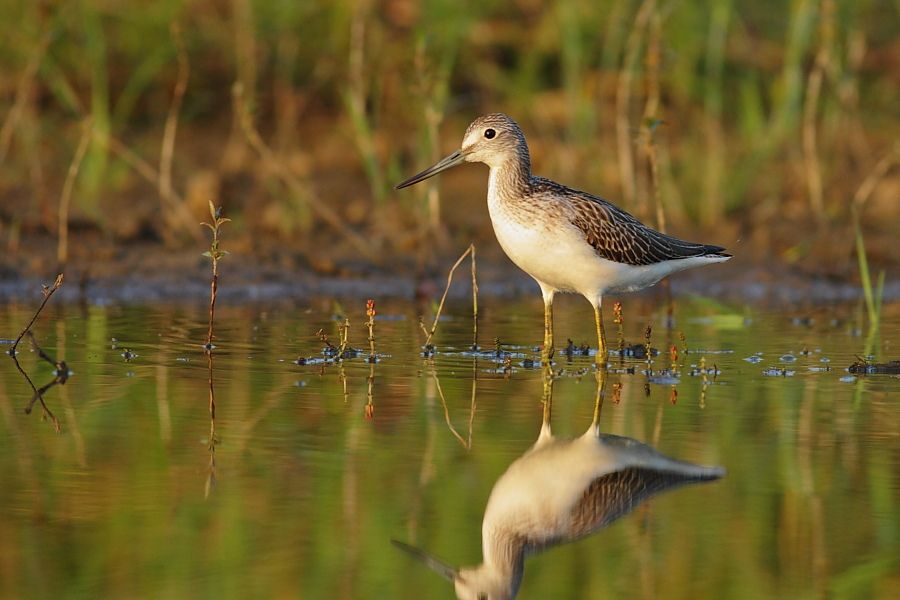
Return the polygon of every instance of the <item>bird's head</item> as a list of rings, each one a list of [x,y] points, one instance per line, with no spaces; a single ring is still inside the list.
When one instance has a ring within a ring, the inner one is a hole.
[[[502,113],[491,113],[477,118],[467,128],[460,149],[428,168],[397,185],[396,190],[412,185],[465,162],[482,162],[493,168],[498,167],[510,160],[528,161],[528,148],[523,134],[518,124],[510,117]]]
[[[502,573],[495,568],[487,564],[459,569],[418,548],[396,540],[392,540],[393,544],[424,564],[447,580],[454,584],[456,596],[461,600],[508,600],[515,597],[521,578],[521,569],[516,569],[509,573]]]

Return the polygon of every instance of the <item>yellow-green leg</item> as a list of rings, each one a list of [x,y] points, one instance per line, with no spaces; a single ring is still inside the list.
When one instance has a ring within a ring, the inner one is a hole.
[[[608,360],[608,348],[606,344],[605,332],[604,328],[601,308],[599,303],[594,306],[595,319],[598,341],[598,350],[596,356],[596,364],[605,368]]]
[[[553,355],[553,315],[552,306],[553,294],[544,294],[544,338],[542,352],[542,364],[546,366],[549,365]]]

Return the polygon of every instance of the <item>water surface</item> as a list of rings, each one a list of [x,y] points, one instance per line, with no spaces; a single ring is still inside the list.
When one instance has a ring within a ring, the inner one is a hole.
[[[423,547],[455,565],[480,563],[481,517],[493,483],[537,438],[542,419],[542,372],[522,365],[543,333],[540,301],[482,301],[479,332],[482,349],[500,347],[501,357],[471,354],[470,305],[451,304],[438,328],[436,357],[423,359],[418,315],[431,309],[393,300],[377,303],[375,365],[364,359],[296,365],[298,357],[321,359],[322,344],[313,334],[322,328],[336,344],[341,315],[349,316],[351,345],[367,349],[364,300],[219,307],[213,370],[216,418],[210,418],[205,307],[188,305],[110,306],[49,305],[33,330],[47,354],[66,361],[72,375],[43,394],[60,430],[38,404],[25,415],[33,389],[5,355],[0,364],[0,597],[219,597],[390,598],[453,597],[452,586],[389,544],[392,537]],[[625,338],[638,343],[651,323],[651,345],[664,351],[649,366],[642,360],[614,361],[604,393],[600,429],[641,441],[674,458],[727,468],[725,479],[656,496],[611,526],[583,540],[528,558],[520,597],[733,598],[784,597],[897,597],[900,592],[900,406],[900,379],[888,376],[851,377],[844,369],[868,350],[881,360],[900,359],[900,305],[887,306],[879,337],[867,341],[858,306],[777,312],[679,299],[670,330],[662,301],[638,297],[625,301]],[[591,357],[567,358],[557,351],[552,424],[557,437],[581,435],[592,421],[596,388]],[[564,298],[557,304],[556,347],[594,341],[591,309],[578,298]],[[0,338],[15,337],[34,307],[17,304],[0,307]],[[53,368],[21,344],[19,362],[38,388],[54,379]],[[607,310],[607,332],[613,340],[617,331]],[[674,368],[668,347],[680,348]]]

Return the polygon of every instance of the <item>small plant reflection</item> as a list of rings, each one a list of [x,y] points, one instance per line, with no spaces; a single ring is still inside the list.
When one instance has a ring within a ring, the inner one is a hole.
[[[379,355],[376,351],[375,318],[377,313],[374,299],[367,299],[366,304],[366,318],[367,340],[369,349],[367,354],[362,350],[351,346],[350,341],[351,322],[346,315],[339,317],[338,333],[339,339],[337,346],[333,343],[323,328],[317,329],[315,336],[322,344],[321,357],[308,357],[300,356],[292,362],[299,366],[318,366],[320,376],[324,376],[328,365],[336,365],[344,403],[350,404],[350,391],[349,380],[344,362],[364,356],[369,368],[366,378],[367,385],[364,415],[366,420],[373,420],[375,415],[374,389],[375,385],[375,365],[388,355]],[[339,305],[335,315],[342,313],[343,309]]]
[[[444,413],[445,421],[451,433],[462,446],[465,450],[470,450],[472,446],[472,435],[476,406],[478,362],[477,358],[473,358],[472,367],[472,386],[469,418],[468,423],[468,434],[464,439],[454,426],[451,420],[447,403],[436,371],[432,365],[431,373]]]
[[[13,343],[8,352],[10,356],[15,357],[18,345],[25,335],[29,333],[33,325],[44,308],[52,296],[62,285],[64,278],[63,272],[57,275],[54,283],[50,286],[42,285],[42,300],[37,310],[29,322]]]
[[[58,361],[48,355],[38,344],[30,330],[23,333],[28,337],[36,354],[54,367],[54,378],[49,382],[38,389],[20,364],[15,353],[11,353],[10,355],[17,369],[25,379],[34,392],[24,411],[27,415],[32,412],[34,404],[39,401],[41,405],[44,418],[48,418],[52,423],[57,434],[61,431],[60,423],[45,402],[44,395],[49,389],[58,384],[64,385],[72,374],[64,360]]]
[[[419,325],[425,335],[425,340],[423,344],[423,357],[432,358],[435,352],[433,341],[455,271],[467,256],[470,256],[471,264],[471,270],[473,306],[473,338],[471,351],[478,351],[478,300],[477,269],[475,245],[471,243],[451,267],[448,273],[446,285],[440,301],[435,310],[434,318],[430,329],[426,328],[424,321],[424,317],[420,317]]]
[[[60,423],[45,402],[43,396],[49,389],[58,384],[64,385],[71,374],[65,361],[58,361],[49,356],[38,344],[31,330],[34,324],[50,299],[63,283],[64,276],[60,272],[51,286],[43,285],[42,290],[42,301],[29,322],[12,344],[8,352],[19,372],[25,379],[34,392],[23,412],[30,414],[36,401],[39,401],[43,410],[42,414],[44,418],[49,418],[58,434],[61,430]],[[33,350],[40,358],[54,366],[54,377],[51,381],[40,388],[36,387],[31,379],[19,363],[17,356],[17,349],[20,342],[25,337],[29,338]]]
[[[413,546],[393,539],[395,544],[453,583],[459,598],[515,598],[523,577],[525,557],[553,546],[585,537],[612,523],[657,493],[683,485],[716,480],[726,473],[721,467],[701,466],[669,458],[647,445],[630,438],[600,433],[599,425],[605,392],[607,373],[602,368],[596,372],[597,383],[592,424],[582,436],[572,439],[560,439],[553,436],[551,428],[553,373],[545,368],[543,383],[543,408],[541,429],[536,443],[506,469],[494,485],[485,510],[482,526],[483,563],[476,567],[456,568]]]
[[[211,349],[206,351],[207,357],[209,398],[208,402],[210,422],[210,428],[207,443],[209,458],[207,477],[204,488],[204,498],[208,498],[216,485],[216,458],[215,454],[218,441],[216,430],[216,407],[214,383],[213,358],[213,353]]]
[[[215,320],[215,311],[218,289],[218,262],[229,253],[220,248],[220,231],[222,226],[231,220],[222,216],[222,207],[216,207],[211,200],[209,206],[211,223],[202,223],[213,232],[209,250],[202,254],[211,260],[211,274],[208,328],[206,342],[203,347],[207,357],[208,381],[208,408],[210,420],[210,429],[207,443],[209,454],[209,460],[207,477],[204,489],[204,497],[208,498],[216,484],[216,466],[215,451],[218,440],[216,433],[216,406],[214,385],[213,352],[216,346],[213,342],[215,338],[214,324]]]

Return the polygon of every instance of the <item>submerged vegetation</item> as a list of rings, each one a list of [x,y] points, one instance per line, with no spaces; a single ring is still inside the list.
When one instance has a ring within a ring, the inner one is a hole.
[[[291,250],[322,272],[359,253],[371,264],[416,254],[420,263],[490,237],[474,168],[441,194],[433,182],[412,199],[390,193],[390,184],[413,167],[431,162],[456,143],[465,124],[478,113],[502,109],[522,122],[535,149],[536,169],[581,188],[600,191],[646,221],[669,229],[714,228],[721,243],[840,275],[856,277],[850,198],[900,133],[896,31],[900,20],[895,3],[849,1],[664,3],[657,0],[567,1],[548,6],[532,2],[278,2],[238,0],[219,10],[207,3],[108,4],[90,0],[72,4],[3,3],[0,15],[0,163],[0,244],[13,262],[35,235],[59,237],[58,260],[85,270],[95,260],[69,238],[90,235],[112,243],[154,239],[172,246],[199,240],[195,225],[211,200],[232,215],[235,248],[264,254],[272,247]],[[899,217],[896,171],[888,168],[873,186],[864,221],[870,263],[900,262],[888,231]]]

